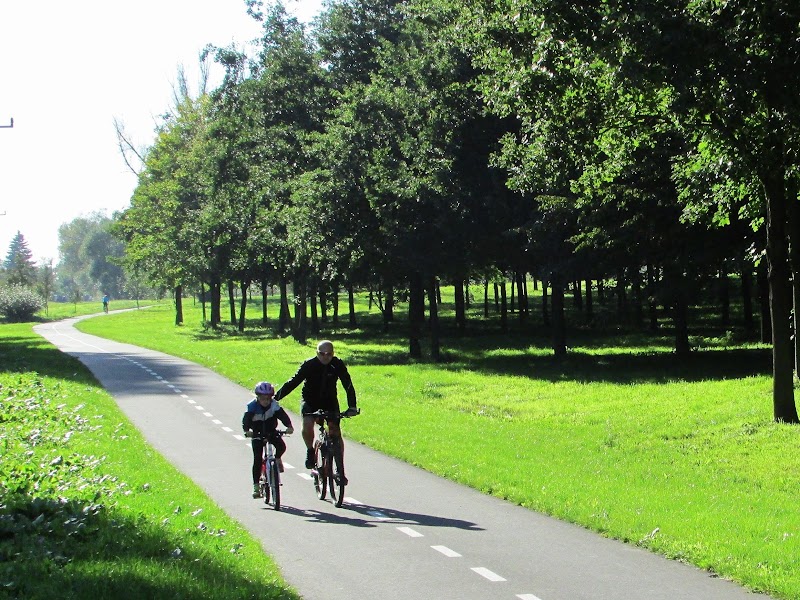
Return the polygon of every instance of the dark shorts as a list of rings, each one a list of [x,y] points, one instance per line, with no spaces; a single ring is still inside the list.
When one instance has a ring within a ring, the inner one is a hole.
[[[340,411],[338,401],[331,402],[312,405],[304,400],[302,400],[300,406],[302,415],[306,416],[319,410],[332,411],[338,414]]]

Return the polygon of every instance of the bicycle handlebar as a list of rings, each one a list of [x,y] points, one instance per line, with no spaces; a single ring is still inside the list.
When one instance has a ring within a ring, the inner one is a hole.
[[[251,439],[256,439],[265,440],[265,441],[269,438],[264,437],[261,435],[252,435],[248,436],[246,432],[244,437],[247,437]],[[285,435],[292,435],[287,433],[286,434],[286,430],[275,430],[274,433],[279,437],[281,437]]]
[[[350,418],[360,414],[361,410],[357,408],[355,409],[349,409],[343,412],[333,411],[328,411],[321,409],[311,413],[308,413],[307,416],[311,416],[327,418]],[[351,413],[350,410],[354,410],[356,412]]]

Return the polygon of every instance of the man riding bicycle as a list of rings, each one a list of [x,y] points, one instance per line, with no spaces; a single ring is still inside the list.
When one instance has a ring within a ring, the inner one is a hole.
[[[303,416],[303,439],[307,447],[306,468],[310,469],[314,467],[314,428],[317,418],[310,414],[318,410],[332,411],[338,414],[340,410],[337,395],[337,381],[341,382],[347,396],[348,406],[347,414],[357,414],[356,393],[345,363],[339,358],[334,356],[333,342],[325,340],[318,343],[316,356],[304,361],[293,376],[282,386],[274,397],[279,400],[287,395],[303,382],[301,412]],[[341,439],[339,419],[328,419],[329,433],[335,438]],[[343,451],[343,440],[341,446]]]
[[[260,497],[259,481],[262,467],[264,445],[269,441],[274,447],[279,470],[283,473],[284,469],[281,457],[286,452],[286,445],[281,436],[276,434],[278,419],[282,422],[286,429],[285,433],[290,434],[294,431],[290,417],[274,398],[275,393],[274,386],[268,382],[259,382],[253,390],[257,397],[248,404],[242,420],[242,425],[245,437],[252,437],[253,463],[252,467],[253,489],[253,498]]]

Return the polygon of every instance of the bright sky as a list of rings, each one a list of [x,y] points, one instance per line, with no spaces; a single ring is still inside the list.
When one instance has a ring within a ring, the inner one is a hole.
[[[170,109],[179,65],[184,65],[191,86],[197,82],[198,54],[207,43],[225,47],[233,43],[242,48],[260,33],[260,24],[247,15],[245,0],[140,0],[125,2],[111,0],[7,0],[0,9],[0,127],[0,170],[0,261],[4,260],[14,235],[20,230],[37,262],[50,257],[58,263],[58,227],[78,217],[103,210],[108,216],[127,207],[137,181],[120,156],[113,124],[114,117],[124,123],[127,133],[139,148],[151,145],[158,116]],[[305,23],[319,12],[322,0],[285,0],[286,8]]]

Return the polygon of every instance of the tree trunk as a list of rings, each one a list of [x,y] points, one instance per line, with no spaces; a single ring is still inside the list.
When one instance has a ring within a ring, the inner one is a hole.
[[[691,349],[688,334],[688,304],[683,289],[683,285],[681,282],[680,287],[676,292],[673,308],[673,319],[675,330],[675,349],[678,356],[685,357],[691,354]]]
[[[312,283],[310,287],[309,296],[308,294],[311,312],[311,330],[315,335],[319,333],[320,329],[318,312],[317,307],[317,299],[319,291],[318,287],[316,283]]]
[[[632,285],[632,296],[634,305],[633,310],[633,324],[638,330],[641,326],[644,319],[644,314],[642,293],[641,276],[637,269],[634,273],[631,279]]]
[[[593,301],[592,282],[590,278],[585,279],[585,288],[586,322],[590,325],[593,321]]]
[[[267,327],[268,321],[268,283],[266,278],[262,278],[260,283],[261,287],[262,295],[262,324]]]
[[[339,316],[339,287],[338,283],[334,283],[332,291],[332,306],[333,314],[332,321],[334,324],[338,324]]]
[[[772,335],[769,302],[769,286],[766,261],[762,261],[757,268],[757,281],[760,315],[760,341],[763,343],[771,343]]]
[[[394,310],[395,306],[394,293],[394,287],[391,285],[385,285],[384,292],[385,297],[384,304],[383,315],[385,330],[388,331],[388,324],[394,321]]]
[[[577,311],[582,312],[583,310],[583,303],[582,286],[580,280],[576,280],[572,282],[573,288],[573,305]]]
[[[751,264],[745,259],[740,258],[741,288],[743,312],[743,318],[745,330],[748,337],[752,336],[754,329],[753,292],[753,282]]]
[[[768,267],[768,275],[773,354],[773,401],[774,419],[779,422],[798,423],[798,418],[793,391],[793,346],[791,340],[790,317],[792,297],[791,290],[787,233],[787,198],[783,178],[783,170],[779,169],[762,175],[761,179],[764,189],[767,202],[767,239],[766,248]]]
[[[178,285],[174,288],[175,306],[176,310],[175,317],[175,325],[182,325],[184,321],[183,313],[182,298],[182,285]]]
[[[279,302],[280,306],[279,311],[279,318],[278,327],[279,331],[284,331],[289,330],[291,319],[288,302],[288,285],[286,277],[282,276],[279,283],[279,290],[280,298]]]
[[[465,292],[463,280],[459,278],[454,281],[455,316],[458,331],[463,334],[465,330],[466,326]]]
[[[349,318],[349,323],[350,327],[355,328],[357,327],[354,296],[354,288],[352,283],[348,282],[347,288],[348,292]]]
[[[546,327],[550,325],[550,321],[548,307],[548,289],[550,285],[549,281],[543,278],[542,283],[542,313],[543,323]]]
[[[234,289],[235,290],[234,282],[229,279],[227,283],[229,301],[230,311],[230,322],[233,326],[237,324],[236,310],[235,297]]]
[[[519,320],[521,323],[525,321],[528,313],[528,305],[525,287],[524,277],[523,273],[515,272],[515,285],[517,286],[517,290],[519,313]]]
[[[620,269],[617,276],[616,288],[617,300],[618,321],[625,324],[628,320],[628,305],[626,289],[626,281],[624,271]]]
[[[508,331],[508,305],[506,291],[506,282],[505,275],[500,283],[500,303],[501,325],[501,331],[505,333]]]
[[[221,322],[221,281],[219,277],[212,274],[210,284],[211,321],[212,328],[216,328],[220,326]]]
[[[201,302],[202,312],[202,320],[204,327],[207,322],[207,316],[206,297],[205,284],[201,280],[200,287]]]
[[[424,323],[424,292],[421,275],[418,273],[413,273],[410,278],[409,283],[409,353],[410,357],[418,359],[422,357],[420,340],[422,328]]]
[[[241,294],[238,329],[239,332],[243,332],[245,328],[245,321],[247,298],[247,293],[249,286],[249,282],[242,281],[240,285]]]
[[[488,279],[484,281],[484,318],[488,319],[489,315],[489,296],[488,292],[489,288],[489,283]]]
[[[295,303],[295,322],[293,330],[293,336],[298,343],[303,344],[307,342],[308,333],[307,312],[307,283],[305,275],[299,275],[294,279]]]
[[[431,339],[431,357],[436,362],[441,361],[440,342],[440,334],[438,312],[438,299],[437,295],[438,285],[438,279],[432,276],[429,281],[429,309],[430,319],[429,323]]]
[[[795,372],[800,374],[800,325],[798,317],[800,309],[800,245],[800,211],[797,206],[797,188],[793,178],[787,184],[787,190],[786,194],[787,200],[788,228],[787,237],[789,241],[789,251],[790,277],[792,284],[792,332],[794,343],[794,364]]]
[[[318,292],[320,315],[320,319],[322,323],[326,323],[328,319],[327,317],[328,309],[328,290],[327,285],[323,284],[318,287]]]
[[[730,327],[730,285],[727,266],[723,260],[719,273],[720,291],[720,308],[721,326],[725,328]]]
[[[566,341],[566,325],[564,301],[564,284],[560,277],[555,276],[551,276],[550,281],[552,304],[552,346],[555,356],[560,358],[565,356],[567,352]]]
[[[658,320],[658,312],[656,298],[656,271],[652,264],[649,261],[646,268],[647,272],[647,290],[648,302],[649,328],[651,333],[656,333],[659,327]]]

